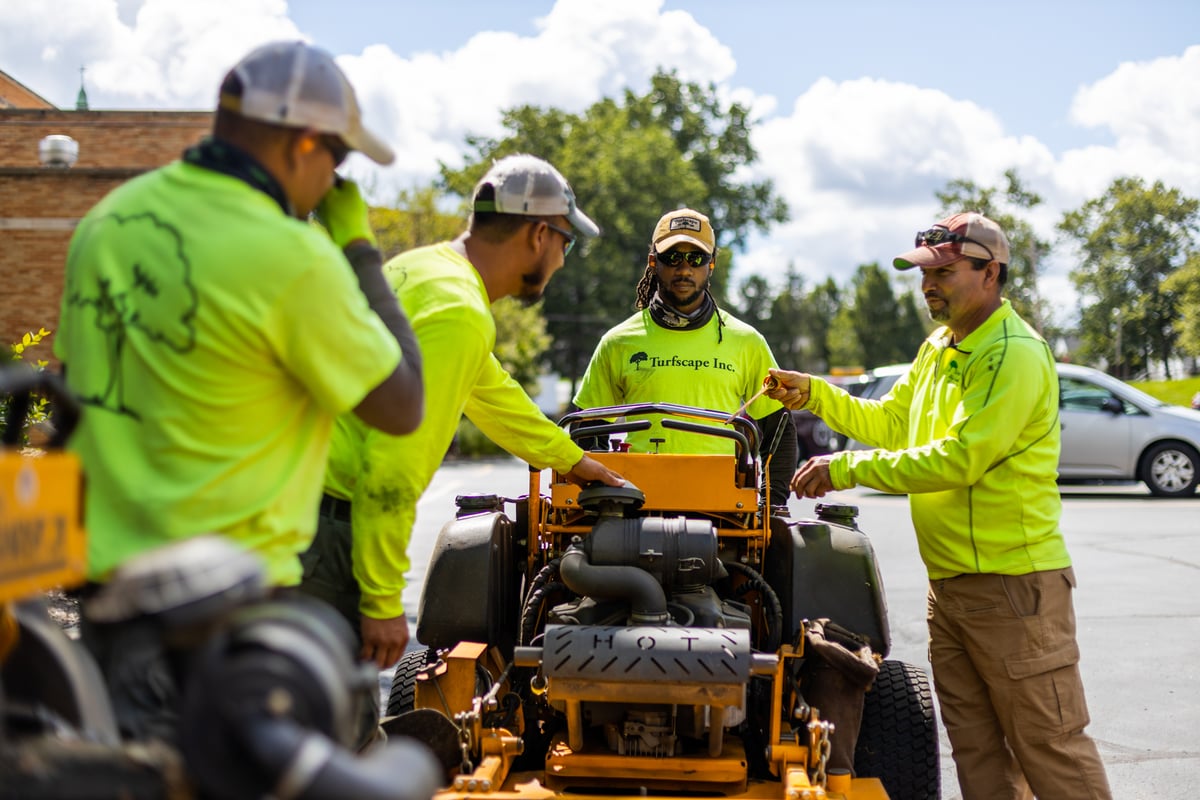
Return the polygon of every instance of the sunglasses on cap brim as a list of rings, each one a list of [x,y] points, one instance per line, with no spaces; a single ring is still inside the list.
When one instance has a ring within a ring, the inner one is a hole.
[[[968,242],[976,245],[987,251],[990,260],[996,260],[994,255],[988,246],[977,240],[944,228],[937,227],[916,233],[914,244],[916,247],[925,246],[935,247],[941,244],[954,243],[963,243]]]

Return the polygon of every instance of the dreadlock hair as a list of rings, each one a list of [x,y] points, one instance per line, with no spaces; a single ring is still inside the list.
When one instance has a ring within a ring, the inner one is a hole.
[[[659,286],[658,276],[648,257],[644,272],[637,286],[635,308],[640,310],[648,307]],[[656,250],[652,243],[649,249],[649,255],[656,255]]]

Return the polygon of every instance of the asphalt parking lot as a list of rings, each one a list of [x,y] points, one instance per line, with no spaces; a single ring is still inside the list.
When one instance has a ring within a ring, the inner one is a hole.
[[[1179,800],[1196,797],[1200,766],[1200,496],[1179,500],[1153,499],[1141,484],[1105,486],[1063,486],[1063,526],[1079,582],[1075,600],[1083,672],[1092,719],[1089,733],[1097,740],[1116,799],[1125,800]],[[892,657],[928,668],[924,615],[926,581],[909,518],[906,498],[859,489],[832,494],[823,500],[859,506],[859,525],[874,543],[887,593],[893,643]],[[427,558],[442,524],[453,516],[455,494],[492,491],[512,497],[527,492],[529,470],[520,461],[502,460],[445,465],[419,506],[405,607],[415,617]],[[960,798],[949,747],[942,732],[943,800]],[[814,500],[791,500],[793,516],[813,516]],[[390,684],[390,676],[383,674],[381,684]]]

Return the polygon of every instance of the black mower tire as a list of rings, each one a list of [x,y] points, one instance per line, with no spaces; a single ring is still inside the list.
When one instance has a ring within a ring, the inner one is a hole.
[[[405,653],[396,666],[386,708],[386,716],[395,716],[413,710],[415,706],[415,687],[417,674],[428,665],[428,648],[418,648]]]
[[[889,797],[910,800],[940,800],[940,771],[938,734],[929,679],[925,671],[913,665],[893,660],[884,660],[872,687],[865,696],[862,723],[855,751],[855,772],[860,777],[880,778]]]

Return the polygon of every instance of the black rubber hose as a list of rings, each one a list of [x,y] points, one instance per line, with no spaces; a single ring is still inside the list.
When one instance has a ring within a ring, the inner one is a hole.
[[[550,561],[540,569],[532,581],[526,594],[526,598],[522,606],[520,621],[519,645],[530,645],[536,632],[537,620],[542,606],[552,587],[558,587],[567,588],[563,584],[554,582],[558,575],[560,560],[556,558]]]
[[[748,580],[735,592],[739,598],[752,591],[759,591],[766,607],[768,635],[764,647],[760,648],[764,652],[776,652],[782,641],[783,615],[782,605],[776,593],[759,572],[750,567],[739,562],[723,562],[728,570],[739,573]]]
[[[665,593],[660,583],[649,572],[634,566],[592,566],[587,559],[587,555],[583,550],[572,547],[561,557],[560,574],[563,581],[571,590],[582,596],[610,599],[624,599],[630,601],[632,617],[635,622],[662,622],[669,619]]]
[[[353,797],[357,800],[428,800],[442,784],[444,777],[443,769],[426,746],[412,739],[399,740],[377,748],[364,757],[357,757],[320,734],[302,727],[290,718],[254,716],[229,729],[238,731],[246,752],[270,775],[278,777],[270,795],[281,800],[340,800]]]

